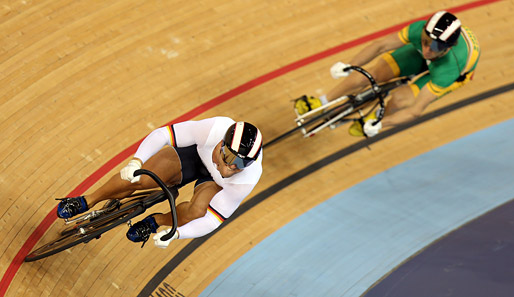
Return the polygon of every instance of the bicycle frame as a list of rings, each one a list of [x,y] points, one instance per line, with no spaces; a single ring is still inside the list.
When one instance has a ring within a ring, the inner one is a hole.
[[[379,113],[377,117],[377,121],[372,125],[376,125],[384,117],[385,104],[384,100],[389,91],[407,83],[412,78],[408,77],[403,77],[380,84],[378,84],[368,71],[358,66],[348,66],[345,70],[352,69],[362,74],[369,80],[371,87],[355,95],[345,95],[334,100],[322,106],[301,115],[297,114],[295,121],[296,127],[282,134],[263,145],[263,148],[275,143],[284,138],[289,136],[298,130],[301,130],[304,138],[310,137],[327,127],[334,129],[344,123],[350,121],[361,121],[361,125],[363,120],[366,115],[361,114],[360,112],[365,103],[378,99],[377,105],[380,105]],[[357,110],[360,114],[358,118],[347,118],[348,115],[356,112]],[[308,127],[315,125],[312,129]]]
[[[337,115],[338,116],[333,117],[321,124],[317,126],[313,129],[308,131],[303,127],[301,129],[302,132],[304,136],[304,138],[310,137],[314,135],[318,132],[327,127],[333,127],[335,123],[339,121],[344,117],[348,115],[354,111],[354,107],[350,106],[342,112]],[[302,126],[303,126],[302,119],[297,119],[295,120],[298,126]],[[349,98],[346,96],[344,96],[337,99],[335,99],[339,102]],[[324,107],[324,106],[317,108],[315,110],[311,110],[315,113]],[[331,101],[334,102],[336,101]]]
[[[312,110],[302,115],[298,115],[295,121],[298,126],[304,126],[305,120],[316,113],[327,114],[332,112],[332,110],[326,111],[331,107],[341,102],[353,100],[359,106],[366,102],[376,99],[379,99],[379,103],[382,109],[381,113],[374,124],[375,126],[383,117],[384,99],[385,97],[376,81],[369,72],[362,68],[357,66],[349,66],[343,71],[354,70],[365,76],[369,81],[371,85],[371,88],[366,90],[355,96],[350,97],[345,95],[329,102],[329,103]],[[341,119],[354,112],[355,106],[351,104],[341,112],[335,116],[329,118],[323,123],[310,130],[303,128],[301,130],[305,138],[313,136],[318,132],[327,127],[331,127],[333,129],[340,125],[336,125]],[[317,118],[310,120],[313,121],[317,120]]]
[[[178,193],[177,188],[172,188],[176,195],[173,195],[170,189],[151,171],[140,169],[134,173],[135,176],[143,174],[148,175],[161,187],[162,191],[150,191],[140,192],[130,196],[129,200],[120,203],[117,199],[112,202],[108,202],[103,208],[98,211],[89,213],[68,222],[68,224],[74,223],[74,225],[67,228],[60,232],[60,236],[30,252],[25,258],[26,262],[38,260],[60,252],[81,243],[86,243],[93,239],[98,238],[104,233],[122,224],[130,222],[131,219],[143,213],[150,207],[167,199],[169,200],[173,223],[173,227],[168,234],[161,237],[163,241],[169,240],[174,234],[177,228],[177,218],[174,198],[176,198]]]

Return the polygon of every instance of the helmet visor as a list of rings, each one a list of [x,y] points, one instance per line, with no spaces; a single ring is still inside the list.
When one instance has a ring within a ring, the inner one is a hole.
[[[221,151],[221,156],[225,164],[230,166],[231,165],[235,165],[239,169],[243,169],[246,167],[250,166],[254,161],[253,159],[246,159],[239,156],[233,152],[227,147],[225,145],[224,141],[222,142]]]
[[[432,38],[428,36],[427,32],[423,29],[422,38],[422,43],[423,45],[428,47],[434,52],[441,52],[451,47],[450,45],[436,39],[432,39]]]
[[[441,52],[449,48],[450,46],[444,43],[437,40],[432,40],[431,44],[430,45],[430,49],[434,52]]]

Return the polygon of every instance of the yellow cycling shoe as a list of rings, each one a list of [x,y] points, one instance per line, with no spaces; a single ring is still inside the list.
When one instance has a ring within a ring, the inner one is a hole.
[[[302,115],[312,110],[322,106],[322,103],[320,99],[312,96],[307,96],[305,95],[295,100],[295,108],[298,114],[298,115]]]
[[[362,122],[355,120],[349,128],[349,134],[356,137],[365,136],[363,131],[363,127],[361,123]],[[372,112],[362,120],[365,124],[368,120],[374,119],[377,119],[376,112]]]

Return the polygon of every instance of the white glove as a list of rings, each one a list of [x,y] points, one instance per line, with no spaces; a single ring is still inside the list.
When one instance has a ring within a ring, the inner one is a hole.
[[[132,183],[138,182],[140,179],[140,175],[135,177],[134,176],[134,172],[139,169],[141,169],[142,165],[141,161],[140,161],[136,159],[132,159],[120,172],[121,178],[124,180],[130,181]]]
[[[333,78],[336,79],[343,77],[347,77],[353,70],[354,69],[350,69],[346,71],[344,71],[344,69],[351,66],[351,65],[340,62],[337,62],[331,67],[330,72]]]
[[[375,125],[371,125],[377,121],[376,119],[371,119],[367,121],[366,121],[363,127],[363,131],[366,136],[371,137],[372,137],[378,134],[382,127],[382,123],[380,122],[379,122]]]
[[[157,233],[153,238],[155,246],[159,248],[163,248],[163,249],[167,248],[170,243],[175,239],[178,239],[179,235],[177,230],[174,235],[168,240],[167,241],[163,241],[162,242],[161,237],[167,234],[172,230],[170,229],[166,230],[164,230]]]

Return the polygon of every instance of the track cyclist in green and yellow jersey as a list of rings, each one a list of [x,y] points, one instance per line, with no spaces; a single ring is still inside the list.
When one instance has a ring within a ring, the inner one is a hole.
[[[345,70],[349,65],[363,66],[378,57],[376,64],[367,69],[378,82],[385,82],[397,77],[410,76],[415,78],[409,84],[398,88],[391,93],[386,106],[385,115],[381,122],[372,125],[376,120],[376,113],[372,112],[364,119],[363,124],[357,121],[352,124],[349,131],[352,136],[374,136],[384,127],[393,126],[407,122],[419,117],[430,103],[443,96],[468,83],[472,78],[480,56],[480,46],[473,32],[465,26],[461,25],[461,21],[451,13],[446,11],[438,11],[427,20],[413,22],[397,33],[392,34],[374,42],[367,46],[352,59],[349,64],[338,62],[331,67],[331,73],[334,79],[347,77],[326,94],[309,103],[323,105],[330,101],[353,92],[369,84],[364,76]],[[303,113],[297,108],[298,114]]]

